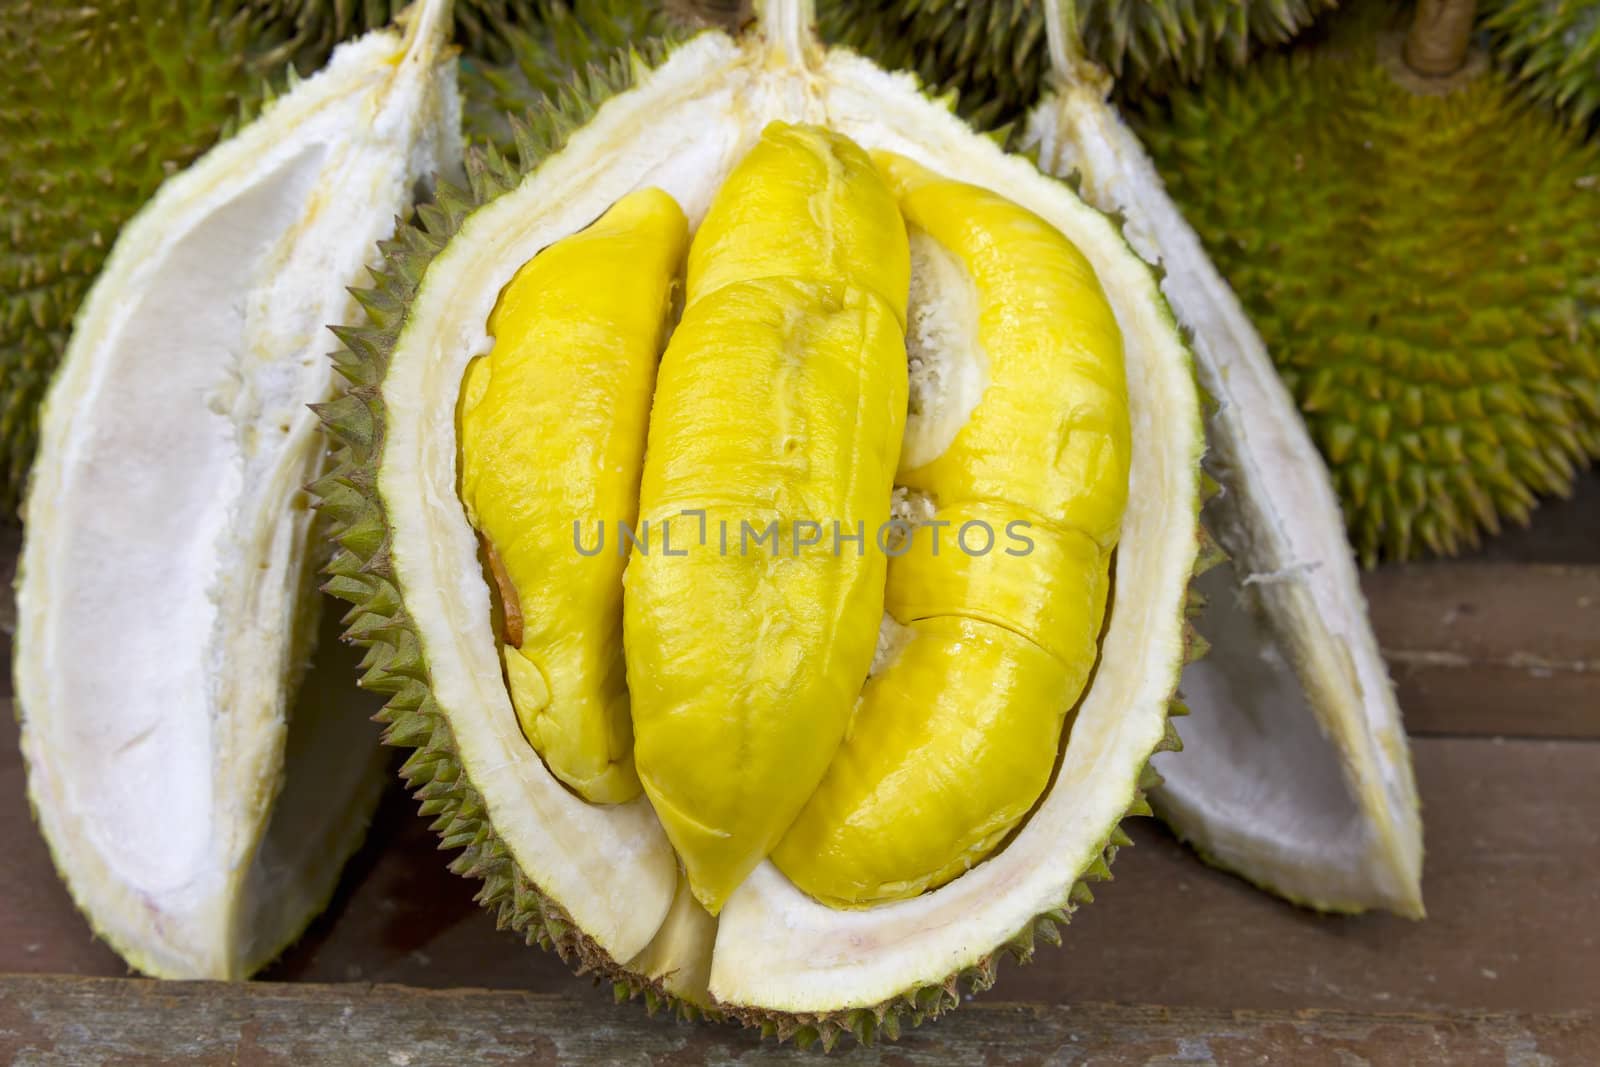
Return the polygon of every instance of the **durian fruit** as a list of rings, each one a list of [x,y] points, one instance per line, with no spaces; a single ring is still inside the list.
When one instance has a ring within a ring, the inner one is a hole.
[[[633,997],[735,1019],[799,1041],[890,1035],[992,983],[1000,954],[1028,958],[1108,874],[1126,813],[1144,813],[1150,753],[1174,746],[1167,704],[1190,642],[1183,612],[1199,538],[1201,422],[1189,357],[1152,274],[1106,217],[895,75],[813,39],[809,2],[770,0],[744,38],[705,32],[654,65],[634,54],[525,129],[520,164],[469,157],[470,192],[448,190],[387,248],[387,262],[336,360],[351,389],[321,412],[343,447],[316,491],[340,541],[327,589],[354,602],[350,636],[369,646],[363,685],[390,694],[388,741],[414,749],[403,772],[499,920]],[[936,528],[1031,512],[1031,552],[997,526],[991,550],[918,550]],[[619,610],[625,691],[616,683]]]
[[[1043,0],[822,0],[818,7],[823,38],[857,48],[887,67],[914,69],[927,85],[960,88],[962,112],[980,123],[1009,122],[1020,118],[1048,87],[1050,71]],[[1254,45],[1286,41],[1337,0],[1159,0],[1127,4],[1113,0],[1077,0],[1076,15],[1086,56],[1128,85],[1154,90],[1195,79],[1216,64],[1242,65]]]
[[[1592,236],[1600,226],[1600,149],[1517,96],[1504,77],[1480,61],[1445,79],[1411,74],[1401,46],[1404,27],[1391,28],[1384,5],[1366,5],[1335,21],[1325,42],[1261,60],[1246,77],[1213,80],[1145,113],[1140,124],[1157,164],[1263,336],[1333,471],[1352,539],[1365,562],[1461,552],[1509,521],[1525,524],[1540,495],[1568,493],[1576,470],[1600,452],[1600,253]]]
[[[1577,124],[1588,123],[1600,109],[1600,5],[1578,0],[1484,0],[1482,25],[1494,36],[1496,57],[1507,64],[1533,95],[1565,110]]]
[[[1107,100],[1111,79],[1083,58],[1069,4],[1047,4],[1056,87],[1031,113],[1024,136],[1048,171],[1071,176],[1088,202],[1125,218],[1124,231],[1133,247],[1163,270],[1162,290],[1190,335],[1201,382],[1217,404],[1207,423],[1208,471],[1221,485],[1202,518],[1231,559],[1196,582],[1205,603],[1194,624],[1210,645],[1207,656],[1185,667],[1181,691],[1190,709],[1184,753],[1156,761],[1165,782],[1152,794],[1157,813],[1210,861],[1301,904],[1343,912],[1377,907],[1420,917],[1422,837],[1416,789],[1400,714],[1366,612],[1333,487],[1260,336],[1165,189],[1141,143]],[[1228,167],[1227,191],[1188,214],[1203,231],[1211,225],[1209,211],[1259,218],[1291,178],[1240,178],[1250,159],[1281,146],[1269,136],[1246,146],[1217,147],[1215,159]],[[1338,239],[1321,235],[1314,239],[1260,238],[1314,249],[1317,270],[1336,263],[1345,278],[1360,265],[1349,256],[1329,256]],[[1286,198],[1286,208],[1302,226],[1331,212],[1329,205]],[[1189,137],[1208,137],[1239,114],[1223,109]],[[1336,93],[1330,79],[1317,91]],[[1372,304],[1356,300],[1364,317]]]
[[[0,287],[6,302],[0,317],[0,509],[9,514],[18,504],[36,443],[37,409],[67,343],[73,316],[104,260],[116,233],[172,170],[189,164],[244,112],[259,106],[263,81],[284,38],[261,32],[248,11],[229,3],[172,4],[163,0],[111,0],[93,5],[44,2],[12,4],[0,24],[0,63],[8,73],[5,97],[0,106],[0,164],[9,185],[0,216],[6,238],[0,257]]]
[[[272,959],[324,904],[376,801],[381,762],[369,752],[360,704],[328,686],[340,661],[326,641],[307,671],[319,612],[314,583],[322,542],[302,487],[324,469],[325,443],[309,404],[330,393],[325,324],[353,313],[349,287],[430,174],[459,158],[459,132],[446,3],[426,3],[401,32],[380,30],[340,48],[324,70],[272,102],[259,118],[167,182],[122,233],[86,301],[41,414],[40,452],[29,483],[18,587],[15,688],[31,804],[68,888],[96,931],[140,971],[169,978],[240,978]]]

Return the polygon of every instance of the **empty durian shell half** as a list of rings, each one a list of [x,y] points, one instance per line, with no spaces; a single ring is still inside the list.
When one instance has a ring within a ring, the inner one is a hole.
[[[906,75],[888,74],[854,54],[823,49],[811,35],[809,2],[769,0],[754,31],[739,40],[708,32],[679,47],[653,70],[635,57],[616,89],[590,80],[526,135],[521,168],[488,158],[472,170],[472,194],[446,193],[394,247],[363,326],[343,332],[350,393],[323,412],[345,444],[338,468],[317,485],[344,549],[332,565],[333,589],[356,602],[352,635],[371,644],[367,683],[391,692],[389,740],[417,749],[404,768],[464,873],[485,879],[480,899],[515,929],[631,993],[694,1004],[785,1035],[829,1041],[844,1028],[866,1037],[954,1006],[965,989],[992,982],[995,958],[1006,948],[1024,957],[1087,897],[1084,881],[1106,876],[1106,854],[1127,841],[1117,826],[1129,810],[1142,812],[1147,759],[1171,739],[1165,716],[1189,642],[1183,608],[1199,548],[1201,418],[1190,358],[1149,266],[1130,250],[1109,219],[1024,160],[974,132]],[[888,149],[952,178],[993,189],[1050,222],[1090,260],[1123,334],[1133,441],[1129,498],[1114,565],[1114,591],[1094,679],[1079,707],[1057,772],[1035,810],[999,852],[936,890],[861,910],[835,910],[801,893],[769,861],[757,866],[712,919],[682,888],[678,860],[647,798],[609,805],[587,803],[555,779],[522,734],[500,670],[490,590],[458,491],[456,398],[469,360],[490,347],[485,326],[507,281],[539,250],[582,229],[629,192],[652,185],[668,192],[696,227],[723,179],[772,120],[824,125],[869,150]]]
[[[1140,254],[1163,268],[1162,290],[1191,338],[1201,382],[1218,405],[1207,426],[1209,470],[1222,487],[1206,506],[1203,521],[1231,559],[1196,582],[1207,604],[1195,624],[1211,651],[1184,671],[1182,693],[1194,715],[1185,722],[1185,752],[1156,761],[1165,782],[1151,796],[1158,814],[1210,861],[1298,903],[1338,912],[1380,908],[1421,917],[1422,827],[1407,741],[1394,693],[1372,632],[1336,497],[1325,467],[1259,336],[1166,191],[1141,144],[1108,101],[1109,78],[1076,55],[1070,4],[1047,3],[1056,88],[1031,114],[1024,137],[1048,172],[1078,176],[1081,196],[1124,219],[1124,235]]]
[[[84,307],[42,415],[41,447],[29,489],[18,591],[16,689],[31,803],[66,884],[96,930],[136,968],[160,977],[238,978],[273,958],[323,906],[376,801],[378,765],[366,717],[328,641],[306,671],[318,617],[316,534],[303,486],[322,471],[326,444],[308,404],[327,398],[332,378],[325,325],[351,316],[351,287],[422,181],[460,152],[448,1],[423,6],[401,32],[378,31],[340,48],[325,69],[269,104],[262,116],[167,183],[123,232]]]

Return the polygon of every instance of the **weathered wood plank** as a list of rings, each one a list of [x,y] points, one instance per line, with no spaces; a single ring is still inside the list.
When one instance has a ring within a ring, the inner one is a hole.
[[[1062,948],[1043,948],[1030,967],[1004,967],[995,995],[1008,1000],[1067,1004],[1092,1000],[1258,1009],[1432,1010],[1450,1007],[1513,1011],[1567,1011],[1600,1005],[1600,820],[1600,743],[1422,739],[1417,744],[1418,772],[1429,827],[1425,890],[1431,918],[1418,924],[1390,916],[1324,917],[1290,907],[1223,873],[1205,867],[1160,828],[1144,822],[1133,833],[1138,845],[1117,858],[1116,881],[1097,889],[1097,902],[1079,912]],[[274,976],[331,981],[355,978],[434,986],[487,985],[563,992],[572,980],[559,960],[524,947],[476,914],[466,887],[446,872],[424,828],[398,804],[378,832],[390,840],[341,902],[338,917],[319,926],[276,967]]]
[[[0,1059],[37,1067],[124,1064],[352,1065],[611,1063],[754,1064],[794,1059],[797,1055],[728,1026],[684,1024],[611,1009],[597,999],[476,990],[429,991],[397,986],[282,984],[157,983],[140,980],[13,976],[0,979]],[[842,1049],[832,1062],[948,1065],[1040,1062],[1122,1064],[1289,1062],[1301,1065],[1454,1063],[1591,1063],[1600,1060],[1600,1028],[1592,1015],[1436,1014],[1358,1014],[1335,1012],[1243,1012],[1090,1004],[1068,1007],[987,1003],[970,1005],[887,1046]]]
[[[1397,687],[1408,730],[1414,734],[1538,736],[1600,738],[1600,565],[1547,565],[1471,562],[1437,562],[1379,569],[1366,575],[1363,582],[1377,636]]]
[[[1097,889],[1097,902],[1079,912],[1062,948],[1044,948],[1030,967],[1005,966],[993,998],[1059,1004],[1089,1001],[1149,1002],[1214,1009],[1452,1010],[1559,1012],[1600,1006],[1600,819],[1600,743],[1420,738],[1415,747],[1428,827],[1425,891],[1431,918],[1418,924],[1388,916],[1322,917],[1283,904],[1228,875],[1207,868],[1161,829],[1148,823],[1135,829],[1136,846],[1117,859],[1115,881]],[[405,797],[388,798],[366,849],[355,859],[330,912],[271,970],[268,977],[326,982],[379,981],[433,987],[484,986],[563,994],[584,986],[555,958],[503,932],[470,900],[474,885],[444,870],[445,858]],[[60,886],[22,800],[21,769],[8,740],[0,752],[0,971],[126,975],[118,958],[94,939]]]

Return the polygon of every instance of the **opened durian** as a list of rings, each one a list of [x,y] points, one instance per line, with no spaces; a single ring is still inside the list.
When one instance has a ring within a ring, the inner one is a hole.
[[[365,279],[363,268],[425,180],[460,152],[453,63],[444,46],[449,3],[428,5],[400,32],[378,31],[340,48],[324,70],[271,103],[261,117],[168,181],[122,233],[83,307],[41,415],[40,446],[27,497],[18,589],[15,684],[30,800],[63,878],[93,927],[137,969],[162,977],[240,978],[272,958],[321,910],[376,801],[382,768],[359,704],[331,680],[343,664],[326,640],[307,669],[320,614],[314,575],[325,556],[303,486],[324,470],[325,442],[308,404],[328,397],[333,379],[324,324],[355,312],[346,288]]]
[[[1245,77],[1213,80],[1148,112],[1139,124],[1171,188],[1248,308],[1334,473],[1352,539],[1365,560],[1457,553],[1509,522],[1526,523],[1539,495],[1568,493],[1576,471],[1600,453],[1600,288],[1600,149],[1517,96],[1502,74],[1457,53],[1455,74],[1432,78],[1413,71],[1385,5],[1364,4],[1333,21],[1327,40],[1258,62]],[[1465,50],[1468,9],[1457,44]]]
[[[1052,67],[1047,48],[1045,6],[1040,0],[821,0],[818,6],[823,38],[854,47],[888,67],[914,69],[927,85],[960,89],[960,110],[976,122],[1010,122],[1021,118],[1049,87]],[[1148,0],[1136,4],[1105,0],[1076,0],[1075,14],[1086,56],[1127,84],[1153,89],[1195,79],[1214,65],[1242,65],[1255,44],[1286,41],[1337,0]]]
[[[1144,807],[1147,758],[1174,743],[1166,706],[1188,645],[1183,609],[1198,550],[1200,415],[1188,355],[1151,272],[1101,213],[920,94],[911,80],[814,41],[806,2],[771,0],[746,38],[703,33],[653,68],[637,58],[579,92],[526,138],[520,166],[479,158],[468,194],[446,190],[397,241],[338,362],[352,389],[322,413],[344,446],[317,491],[341,541],[328,589],[356,603],[350,635],[370,646],[364,684],[390,694],[388,740],[416,749],[403,768],[463,873],[484,879],[480,899],[513,928],[632,993],[826,1043],[846,1028],[865,1038],[955,1006],[961,986],[987,987],[1001,950],[1024,957],[1070,915],[1121,843],[1120,818]]]

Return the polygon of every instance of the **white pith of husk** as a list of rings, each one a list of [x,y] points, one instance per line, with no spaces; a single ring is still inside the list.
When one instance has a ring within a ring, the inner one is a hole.
[[[473,213],[428,267],[381,383],[386,432],[377,488],[391,530],[388,557],[428,666],[431,692],[450,728],[462,767],[513,861],[612,960],[664,980],[670,992],[739,1009],[806,1013],[873,1005],[976,965],[1042,914],[1062,907],[1137,796],[1140,770],[1164,736],[1166,705],[1184,654],[1183,601],[1196,554],[1197,465],[1202,434],[1188,356],[1147,266],[1131,253],[1109,221],[1021,159],[1010,157],[919,93],[912,78],[885,74],[856,56],[819,51],[810,40],[803,3],[773,2],[764,11],[765,36],[737,43],[714,33],[693,40],[615,99],[518,188]],[[766,863],[729,899],[716,926],[675,906],[677,862],[645,799],[609,808],[585,804],[556,783],[520,733],[496,663],[489,590],[482,577],[474,537],[456,497],[455,399],[467,361],[487,348],[485,322],[506,279],[540,248],[588,224],[617,199],[640,186],[658,185],[675,196],[696,225],[722,178],[773,119],[826,124],[869,148],[890,148],[954,178],[992,187],[1059,226],[1093,261],[1125,332],[1135,447],[1130,502],[1118,553],[1116,595],[1095,684],[1081,705],[1058,778],[1027,826],[1003,852],[942,888],[913,900],[856,912],[833,911],[803,896]],[[706,968],[702,951],[714,928],[715,944]]]
[[[376,799],[381,764],[362,700],[350,698],[349,658],[326,646],[306,673],[318,612],[312,511],[302,487],[323,468],[324,440],[308,404],[327,399],[333,387],[325,323],[347,321],[357,309],[348,294],[424,178],[459,161],[459,115],[446,0],[419,13],[405,34],[383,30],[339,48],[326,68],[270,104],[262,116],[167,183],[122,233],[80,314],[65,360],[41,415],[41,445],[29,489],[18,590],[16,688],[31,801],[65,881],[94,926],[133,966],[158,977],[241,978],[280,951],[324,903]],[[290,725],[291,698],[302,674],[308,680]],[[286,777],[294,794],[277,802]]]
[[[1421,917],[1422,827],[1406,736],[1388,675],[1370,626],[1338,502],[1325,467],[1260,338],[1171,199],[1143,148],[1106,98],[1105,77],[1067,53],[1059,5],[1051,5],[1052,50],[1061,84],[1030,116],[1025,137],[1048,172],[1081,175],[1081,193],[1099,208],[1125,216],[1124,233],[1135,249],[1165,270],[1162,288],[1179,320],[1189,330],[1202,383],[1220,405],[1208,424],[1209,467],[1223,489],[1206,507],[1205,522],[1234,562],[1200,579],[1210,605],[1195,624],[1212,651],[1185,669],[1181,690],[1194,715],[1185,723],[1185,752],[1156,761],[1166,782],[1151,796],[1160,815],[1211,860],[1297,902],[1334,910],[1385,909]]]

